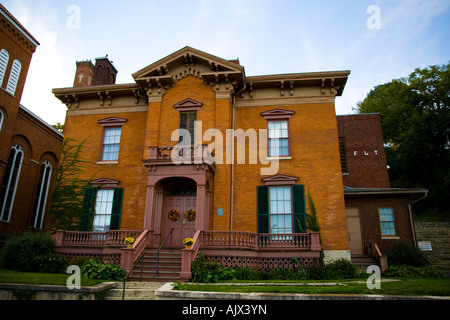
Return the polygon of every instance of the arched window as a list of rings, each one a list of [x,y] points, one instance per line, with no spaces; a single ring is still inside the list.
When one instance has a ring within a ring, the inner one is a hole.
[[[4,118],[3,112],[0,110],[0,133],[1,131]]]
[[[12,65],[10,76],[7,84],[6,91],[12,94],[13,95],[15,95],[15,93],[21,70],[21,64],[19,60],[15,59]]]
[[[11,148],[9,157],[8,162],[4,175],[1,187],[0,194],[0,220],[9,222],[11,215],[20,174],[24,152],[23,153],[23,149],[20,145],[16,145]]]
[[[42,229],[47,200],[52,168],[50,161],[47,160],[42,163],[40,174],[38,188],[35,200],[33,215],[31,222],[31,226],[35,228]]]
[[[0,52],[0,87],[3,83],[3,81],[8,63],[9,59],[9,54],[7,50],[6,49],[2,49]]]

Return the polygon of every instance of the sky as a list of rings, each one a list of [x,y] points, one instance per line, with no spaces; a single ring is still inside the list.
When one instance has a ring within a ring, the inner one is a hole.
[[[294,0],[126,0],[88,0],[1,0],[3,4],[40,43],[32,59],[21,104],[50,124],[65,122],[66,106],[52,95],[52,88],[72,87],[77,61],[91,59],[95,64],[95,58],[107,55],[119,72],[116,83],[133,83],[131,74],[184,47],[189,46],[225,59],[239,59],[247,76],[324,71],[351,70],[343,96],[336,98],[336,114],[355,114],[354,108],[376,86],[401,77],[406,77],[417,68],[446,64],[450,62],[450,0],[318,0],[314,1]]]

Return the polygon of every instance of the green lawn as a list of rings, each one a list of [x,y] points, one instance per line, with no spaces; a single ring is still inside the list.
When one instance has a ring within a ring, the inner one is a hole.
[[[66,286],[68,279],[71,274],[56,274],[38,273],[34,273],[22,272],[4,269],[0,269],[0,283],[11,283],[34,284],[59,285]],[[103,280],[95,280],[81,279],[81,286],[92,286],[104,282]]]
[[[179,290],[194,291],[225,292],[250,293],[284,293],[307,294],[366,294],[389,295],[415,295],[446,296],[450,296],[450,278],[409,278],[399,281],[381,282],[381,289],[368,289],[365,281],[360,279],[355,280],[335,281],[326,281],[329,282],[335,282],[340,285],[305,285],[308,283],[320,283],[322,282],[307,281],[297,282],[291,285],[284,284],[260,285],[256,284],[252,285],[241,285],[209,284],[203,285],[188,283],[182,284]]]

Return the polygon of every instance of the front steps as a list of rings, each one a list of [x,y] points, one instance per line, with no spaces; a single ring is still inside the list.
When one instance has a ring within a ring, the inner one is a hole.
[[[155,291],[165,284],[158,282],[126,282],[126,286],[125,291],[124,300],[156,300]],[[116,287],[110,290],[104,300],[122,300],[123,294],[123,282],[117,282]]]
[[[144,259],[142,271],[142,282],[171,282],[178,281],[181,270],[181,251],[176,249],[171,250],[167,249],[161,250],[159,256],[159,269],[158,267],[159,276],[156,275],[157,267],[157,259],[153,257],[156,255],[156,249],[145,249],[144,254]],[[128,280],[132,282],[141,280],[141,264],[139,261]]]
[[[376,265],[379,266],[379,265],[376,259],[372,257],[367,256],[367,255],[360,254],[358,255],[351,255],[351,263],[356,267],[358,271],[362,272],[366,272],[368,267],[372,265]]]

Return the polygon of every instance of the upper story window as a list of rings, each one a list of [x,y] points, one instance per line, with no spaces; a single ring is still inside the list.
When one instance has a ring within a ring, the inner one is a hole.
[[[4,77],[5,77],[6,70],[9,60],[9,54],[7,50],[6,49],[2,49],[0,52],[0,86],[2,86]]]
[[[14,145],[11,149],[8,161],[4,175],[1,187],[0,194],[0,220],[8,222],[10,221],[11,214],[13,207],[15,197],[20,174],[24,154],[23,149],[20,145]]]
[[[42,229],[45,211],[46,207],[51,176],[52,168],[50,161],[46,160],[41,166],[39,181],[38,188],[35,200],[33,215],[31,222],[31,226],[35,228]]]
[[[269,149],[268,156],[290,156],[288,121],[287,120],[283,121],[268,121],[268,129]]]
[[[120,145],[121,136],[121,132],[122,128],[106,128],[104,134],[102,156],[101,161],[116,161],[118,160]]]
[[[180,129],[186,129],[189,133],[190,137],[190,141],[182,141],[184,140],[183,135],[180,135],[179,139],[179,143],[183,143],[185,145],[194,145],[195,131],[195,122],[197,119],[197,112],[195,111],[189,111],[187,112],[180,112]]]
[[[6,87],[6,91],[14,95],[16,90],[18,81],[19,79],[22,66],[19,60],[15,59],[12,65],[11,71],[8,82]]]
[[[100,161],[118,161],[120,147],[120,143],[122,134],[122,127],[128,119],[112,117],[111,118],[103,119],[98,121],[100,125],[104,127],[102,143],[101,150]]]
[[[202,107],[203,103],[197,101],[190,98],[187,98],[174,105],[174,108],[180,112],[180,124],[179,128],[184,129],[188,131],[190,135],[190,141],[184,141],[184,136],[180,133],[179,142],[185,145],[194,145],[195,137],[195,122],[197,119],[197,111]]]
[[[268,122],[268,157],[275,157],[290,156],[290,145],[289,120],[295,112],[293,111],[278,109],[262,112],[261,114]]]

